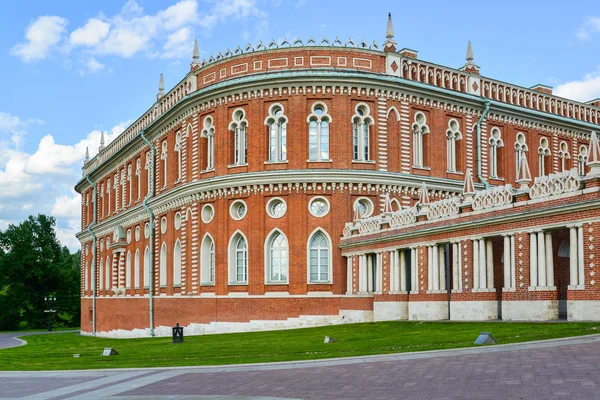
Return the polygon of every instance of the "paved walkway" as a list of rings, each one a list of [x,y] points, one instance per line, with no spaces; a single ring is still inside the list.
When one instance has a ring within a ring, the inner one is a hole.
[[[79,332],[79,330],[62,330],[58,331],[48,331],[26,332],[0,333],[0,349],[20,346],[26,344],[26,341],[18,338],[19,337],[35,335],[46,334],[57,334],[64,333]]]
[[[484,400],[489,399],[600,399],[600,334],[586,337],[514,345],[494,346],[444,351],[317,361],[221,367],[170,368],[123,370],[54,372],[26,372],[0,373],[0,397],[4,399],[72,399],[155,400],[174,399],[183,400],[206,399],[460,399]]]

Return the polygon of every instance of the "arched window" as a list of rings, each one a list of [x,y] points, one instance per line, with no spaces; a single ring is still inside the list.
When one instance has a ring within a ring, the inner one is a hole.
[[[588,149],[585,145],[581,145],[579,149],[578,158],[578,171],[579,175],[585,175],[586,171],[585,167],[586,167],[587,162],[588,158]]]
[[[121,186],[121,210],[125,209],[126,203],[126,189],[125,191],[126,185],[126,172],[125,167],[121,172],[121,178],[120,182]]]
[[[309,114],[307,121],[309,124],[309,160],[314,161],[327,161],[330,159],[329,148],[329,125],[331,121],[331,117],[327,113],[327,108],[325,104],[319,102],[313,104],[311,114]]]
[[[232,154],[232,165],[246,165],[247,161],[247,133],[248,123],[245,117],[245,111],[239,107],[233,112],[232,121],[229,125],[229,129],[232,133],[233,137],[231,142],[234,146]]]
[[[136,171],[135,171],[137,186],[137,199],[139,202],[141,195],[141,158],[136,159]]]
[[[104,290],[105,288],[104,267],[104,263],[103,259],[100,259],[99,262],[98,274],[99,276],[99,288],[100,290]]]
[[[414,122],[412,126],[413,136],[413,166],[420,168],[424,166],[425,162],[424,145],[424,135],[429,134],[430,130],[426,122],[426,116],[421,112],[417,112],[414,118]]]
[[[107,192],[108,202],[108,207],[106,216],[109,217],[111,213],[111,182],[110,177],[107,181],[106,194]]]
[[[269,145],[269,162],[277,162],[286,161],[287,153],[287,117],[285,116],[283,106],[279,104],[272,104],[269,109],[269,114],[265,120],[265,125],[268,125]]]
[[[181,244],[178,238],[174,246],[173,257],[173,283],[174,287],[180,287],[182,280],[182,271],[181,248]]]
[[[210,235],[206,234],[202,242],[201,249],[201,283],[205,285],[213,285],[215,282],[215,248],[214,241]]]
[[[566,172],[569,168],[568,164],[568,160],[570,160],[570,156],[568,143],[564,141],[562,141],[559,146],[558,156],[560,160],[561,170],[561,172]]]
[[[526,143],[526,139],[525,135],[521,132],[519,132],[516,137],[516,140],[514,145],[515,151],[515,159],[517,176],[519,175],[519,171],[521,158],[526,156],[526,152],[528,151],[528,147]]]
[[[101,184],[100,195],[101,202],[100,211],[100,218],[104,218],[105,209],[104,196],[104,184]]]
[[[369,107],[363,103],[359,103],[355,109],[355,113],[352,118],[353,130],[353,161],[365,161],[369,160],[370,152],[370,126],[373,125],[373,120],[371,116]]]
[[[459,123],[456,119],[451,119],[448,123],[448,128],[446,132],[447,142],[447,170],[451,172],[457,172],[457,159],[460,155],[459,151],[457,151],[457,142],[462,139],[462,135],[459,129],[460,128]]]
[[[134,258],[134,285],[135,289],[139,289],[140,287],[140,253],[139,249],[137,249]]]
[[[318,230],[309,239],[309,252],[308,256],[309,260],[309,282],[314,283],[330,283],[331,252],[330,247],[330,241],[322,231]]]
[[[105,263],[105,285],[104,289],[106,290],[110,290],[111,274],[111,266],[110,259],[107,255]]]
[[[538,168],[539,176],[544,176],[551,172],[551,164],[550,166],[551,161],[550,157],[551,153],[549,146],[548,139],[544,137],[540,139],[540,144],[538,148]]]
[[[89,270],[89,265],[87,261],[85,263],[83,277],[84,286],[84,290],[87,291],[88,289],[88,283],[89,273],[88,268]]]
[[[177,132],[175,140],[174,151],[176,152],[177,156],[177,181],[180,181],[182,178],[182,158],[181,153],[182,149],[181,140],[181,132]]]
[[[229,247],[229,270],[230,282],[236,284],[246,284],[248,281],[248,247],[246,238],[242,234],[238,232],[231,239]]]
[[[168,159],[167,161],[168,155],[168,147],[166,139],[162,144],[161,159],[162,161],[163,159],[163,187],[167,186]]]
[[[490,161],[490,177],[495,178],[501,177],[501,168],[503,164],[502,161],[502,154],[501,150],[504,146],[504,144],[501,136],[501,132],[499,128],[495,127],[491,129],[491,132],[489,141],[490,149],[490,153],[489,157]]]
[[[207,139],[207,144],[206,149],[207,153],[206,166],[206,170],[214,170],[214,139],[215,131],[213,119],[211,116],[207,116],[204,120],[203,125],[203,129],[201,133],[201,137]]]
[[[270,283],[286,283],[288,280],[288,242],[285,236],[280,231],[274,231],[267,240],[266,252],[267,272],[266,281]]]
[[[132,203],[132,195],[133,189],[132,191],[133,185],[132,167],[131,163],[127,168],[127,172],[128,190],[129,194],[128,195],[128,205],[131,205]]]
[[[167,248],[166,243],[163,242],[161,247],[159,273],[160,271],[159,282],[161,287],[166,287],[167,283]]]
[[[147,195],[151,193],[150,192],[152,184],[152,160],[151,153],[147,151],[146,156],[145,168],[147,176]]]
[[[150,262],[149,249],[150,248],[146,247],[144,253],[144,259],[143,264],[144,270],[143,274],[144,288],[148,288],[150,284]]]
[[[127,289],[131,288],[131,252],[128,251],[127,254],[126,259],[125,278],[125,288]]]

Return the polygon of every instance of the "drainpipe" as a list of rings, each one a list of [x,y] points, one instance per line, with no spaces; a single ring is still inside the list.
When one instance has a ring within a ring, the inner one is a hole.
[[[92,290],[92,333],[95,337],[96,333],[96,269],[96,247],[97,237],[93,232],[91,228],[96,225],[97,212],[96,205],[96,201],[97,189],[94,183],[90,179],[89,174],[85,177],[88,182],[93,188],[93,221],[87,228],[88,233],[93,237],[92,253],[93,257],[91,266],[93,279],[92,282],[93,289]]]
[[[484,104],[485,108],[481,116],[476,124],[477,132],[477,176],[484,185],[486,189],[490,186],[486,179],[484,177],[482,173],[481,152],[481,124],[489,112],[490,108],[491,100],[485,100]]]
[[[154,173],[156,150],[152,144],[145,136],[145,132],[144,128],[141,132],[141,138],[149,147],[151,151],[151,167],[148,172],[151,175],[149,180],[150,184],[148,195],[143,199],[143,207],[148,212],[149,218],[149,266],[150,270],[149,285],[149,318],[150,332],[151,336],[155,336],[154,329],[153,304],[153,279],[154,275],[153,250],[153,230],[154,217],[152,211],[148,206],[148,202],[154,195]]]

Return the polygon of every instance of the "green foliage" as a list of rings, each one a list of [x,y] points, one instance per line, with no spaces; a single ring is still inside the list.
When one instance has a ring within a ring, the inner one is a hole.
[[[56,236],[54,218],[39,214],[35,217],[31,216],[20,225],[10,225],[4,232],[0,232],[0,330],[12,330],[20,328],[24,325],[28,328],[42,328],[47,326],[48,314],[43,312],[48,307],[43,297],[51,295],[57,297],[55,324],[58,326],[78,324],[80,310],[79,293],[80,270],[79,266],[80,254],[70,254],[68,248],[61,246]]]
[[[197,336],[186,336],[183,343],[173,344],[170,337],[135,339],[111,339],[83,336],[73,333],[31,336],[23,337],[29,344],[15,348],[0,350],[0,370],[56,370],[158,367],[236,364],[318,359],[471,347],[480,332],[491,332],[500,344],[504,344],[591,334],[598,334],[599,322],[577,323],[568,322],[552,323],[491,322],[424,322],[392,321],[385,322],[339,325],[289,330]],[[119,354],[114,356],[101,357],[104,347],[113,347]],[[333,337],[337,342],[327,344],[323,343],[325,336]],[[74,358],[72,354],[80,354],[81,358]]]

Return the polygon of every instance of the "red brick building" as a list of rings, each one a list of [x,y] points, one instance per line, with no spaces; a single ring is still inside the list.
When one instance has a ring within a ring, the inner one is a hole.
[[[397,50],[390,17],[383,46],[328,39],[262,44],[240,48],[200,61],[196,44],[189,74],[166,94],[161,81],[155,104],[115,140],[83,165],[84,178],[75,187],[82,196],[82,332],[107,336],[167,335],[177,322],[195,334],[293,327],[386,319],[554,319],[563,315],[572,320],[600,318],[600,288],[595,280],[594,258],[599,256],[594,236],[600,230],[599,147],[592,130],[598,128],[599,103],[580,103],[553,96],[551,88],[539,85],[526,89],[481,76],[469,43],[466,64],[458,70],[419,60],[414,49]]]

